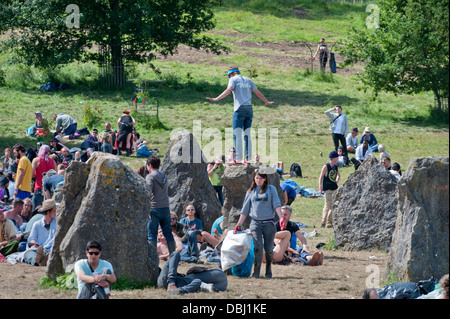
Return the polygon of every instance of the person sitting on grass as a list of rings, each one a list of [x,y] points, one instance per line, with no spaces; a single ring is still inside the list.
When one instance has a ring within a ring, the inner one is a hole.
[[[195,209],[193,205],[189,204],[185,210],[187,217],[182,218],[179,222],[185,226],[185,231],[187,234],[187,239],[188,247],[184,248],[181,253],[181,257],[183,261],[192,262],[196,262],[199,256],[200,251],[199,248],[200,248],[198,244],[201,239],[203,229],[203,225],[201,220],[195,216]]]
[[[280,262],[287,258],[291,259],[293,261],[297,261],[311,266],[320,265],[323,263],[323,256],[322,252],[317,252],[313,254],[309,251],[306,238],[296,223],[291,221],[292,211],[292,207],[286,205],[281,208],[282,217],[276,224],[277,233],[275,235],[275,242],[276,246],[274,249],[274,261],[276,258],[276,262]],[[297,237],[302,245],[301,248],[297,246]]]
[[[109,137],[107,133],[101,133],[99,137],[100,151],[104,153],[107,153],[112,154],[113,150],[111,145],[109,142]]]
[[[87,259],[78,260],[74,265],[74,269],[77,277],[78,289],[77,299],[109,299],[110,291],[110,284],[116,282],[116,277],[111,263],[102,259],[100,259],[102,251],[100,243],[93,241],[87,242],[86,251],[86,255]]]
[[[378,152],[378,142],[375,136],[371,131],[369,127],[366,127],[364,131],[364,133],[361,137],[360,142],[361,145],[365,139],[367,139],[372,152]]]

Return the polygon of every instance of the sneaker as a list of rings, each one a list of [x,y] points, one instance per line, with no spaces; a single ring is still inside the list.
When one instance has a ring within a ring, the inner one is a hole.
[[[167,292],[170,295],[178,295],[180,293],[180,289],[176,287],[175,283],[171,283],[168,285]]]
[[[212,292],[214,291],[213,286],[213,284],[209,284],[205,283],[202,282],[200,287],[202,291],[207,292]]]

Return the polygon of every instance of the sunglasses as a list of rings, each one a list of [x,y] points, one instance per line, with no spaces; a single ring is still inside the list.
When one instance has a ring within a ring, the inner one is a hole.
[[[172,222],[173,220],[177,221],[177,218],[171,218]]]
[[[189,208],[191,209],[186,209],[186,211],[195,211],[195,209],[193,208]]]
[[[97,251],[98,252],[94,252],[88,251],[88,254],[92,256],[93,255],[99,256],[98,255],[101,253]]]

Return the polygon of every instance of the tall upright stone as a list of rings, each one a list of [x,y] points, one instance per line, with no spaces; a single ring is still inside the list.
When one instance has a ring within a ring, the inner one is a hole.
[[[347,180],[343,185],[339,187],[334,196],[333,207],[333,223],[335,247],[346,250],[364,250],[379,249],[384,251],[388,251],[390,247],[394,230],[397,213],[397,179],[373,156],[370,154],[357,170],[349,176]]]
[[[407,169],[399,181],[398,190],[398,202],[397,219],[390,252],[387,263],[386,274],[395,273],[400,280],[415,282],[428,279],[432,276],[439,280],[441,276],[449,273],[449,158],[428,157],[428,158],[412,158]]]
[[[196,210],[196,217],[202,220],[204,230],[210,231],[213,223],[221,214],[221,205],[216,193],[207,175],[207,161],[200,147],[193,134],[187,131],[182,131],[173,135],[170,140],[168,146],[160,171],[167,175],[168,179],[168,191],[171,211],[176,213],[179,218],[186,217],[185,212],[186,205],[192,204]]]
[[[243,204],[246,194],[252,183],[253,172],[257,169],[262,169],[268,173],[269,184],[275,186],[282,206],[284,202],[284,197],[280,185],[280,178],[278,173],[272,168],[266,165],[255,166],[251,165],[228,165],[224,173],[221,178],[224,190],[224,205],[222,209],[222,213],[224,217],[224,229],[233,229],[237,223]],[[251,219],[247,217],[244,223],[244,228],[248,228]],[[278,219],[277,214],[274,218]]]
[[[158,265],[151,261],[156,252],[147,244],[147,224],[149,213],[150,191],[145,181],[137,173],[127,166],[116,156],[103,153],[95,152],[87,163],[73,161],[66,170],[65,181],[63,188],[63,199],[57,210],[57,228],[53,245],[47,265],[47,275],[54,280],[60,274],[70,271],[77,260],[86,258],[85,249],[88,242],[92,240],[98,241],[102,246],[102,258],[111,262],[118,277],[125,277],[130,280],[145,281],[156,281],[158,274]]]

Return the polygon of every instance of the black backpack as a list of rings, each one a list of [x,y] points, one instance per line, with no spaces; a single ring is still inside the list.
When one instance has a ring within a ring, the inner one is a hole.
[[[300,165],[294,162],[291,166],[290,169],[290,176],[293,177],[302,177],[302,171]]]

